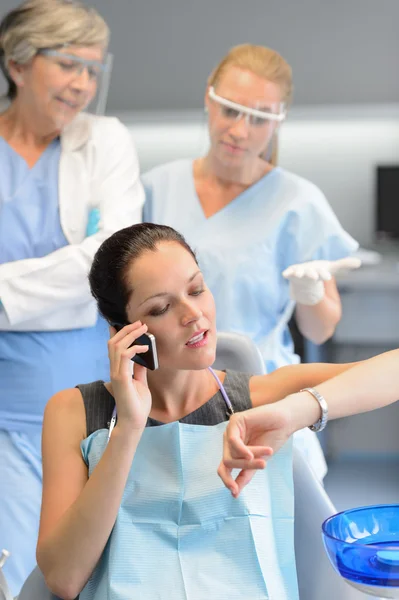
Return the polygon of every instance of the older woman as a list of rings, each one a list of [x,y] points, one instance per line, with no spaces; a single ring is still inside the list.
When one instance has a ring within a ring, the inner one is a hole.
[[[0,501],[0,546],[12,552],[5,569],[14,595],[34,564],[41,492],[40,433],[45,402],[57,391],[77,383],[108,376],[106,350],[107,331],[103,320],[99,319],[87,285],[87,274],[94,254],[102,241],[115,231],[140,220],[143,197],[136,154],[129,133],[117,119],[93,116],[82,112],[96,96],[105,67],[109,33],[107,25],[97,12],[78,3],[64,0],[29,0],[5,16],[0,25],[0,65],[10,88],[0,107],[0,422],[0,478],[2,491]]]

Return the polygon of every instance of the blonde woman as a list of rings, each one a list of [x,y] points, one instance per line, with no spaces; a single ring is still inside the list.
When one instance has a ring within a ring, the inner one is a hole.
[[[108,365],[106,349],[107,327],[99,318],[88,288],[87,275],[94,254],[101,242],[115,231],[140,220],[143,195],[136,153],[128,131],[117,119],[93,116],[82,112],[95,97],[105,70],[109,30],[101,15],[79,3],[60,0],[29,0],[5,15],[0,24],[0,64],[9,86],[7,97],[2,99],[0,107],[0,440],[0,547],[12,552],[4,570],[15,595],[34,564],[41,495],[40,433],[45,403],[56,391],[79,382],[108,376]]]
[[[201,267],[214,296],[218,310],[218,329],[246,334],[252,338],[262,352],[268,372],[287,364],[298,362],[288,325],[295,304],[296,319],[303,335],[319,344],[332,335],[341,315],[341,303],[333,275],[343,266],[355,266],[356,260],[346,258],[357,248],[357,244],[342,228],[322,192],[310,182],[276,165],[278,131],[285,118],[292,94],[292,75],[290,66],[277,52],[265,47],[246,44],[232,48],[208,78],[205,96],[205,105],[208,116],[210,146],[207,154],[194,160],[180,160],[157,167],[143,176],[146,198],[144,213],[145,220],[173,226],[184,235],[197,253]],[[309,451],[313,465],[321,478],[325,475],[326,465],[316,440],[310,432],[306,432],[306,440],[296,440]]]

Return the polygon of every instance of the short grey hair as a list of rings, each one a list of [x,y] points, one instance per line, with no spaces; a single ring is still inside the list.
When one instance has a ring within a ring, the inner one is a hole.
[[[10,100],[14,99],[17,92],[16,86],[9,73],[8,67],[10,60],[20,64],[26,64],[35,56],[40,49],[60,47],[64,45],[89,46],[98,45],[107,48],[109,40],[109,29],[105,21],[95,9],[86,6],[82,3],[74,0],[26,0],[20,6],[6,14],[0,23],[0,68],[6,78],[9,87],[7,95]]]

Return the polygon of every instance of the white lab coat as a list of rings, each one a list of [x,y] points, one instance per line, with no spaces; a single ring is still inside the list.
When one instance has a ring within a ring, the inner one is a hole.
[[[61,136],[61,153],[59,169],[59,200],[61,227],[70,244],[44,257],[14,261],[0,265],[0,299],[3,307],[0,311],[0,331],[41,331],[70,329],[93,326],[97,319],[96,305],[91,296],[87,276],[94,254],[102,242],[117,230],[141,221],[144,193],[139,177],[139,167],[137,155],[130,133],[117,118],[100,117],[81,113],[66,127]],[[99,209],[100,219],[97,233],[88,237],[86,232],[89,213],[94,208]]]

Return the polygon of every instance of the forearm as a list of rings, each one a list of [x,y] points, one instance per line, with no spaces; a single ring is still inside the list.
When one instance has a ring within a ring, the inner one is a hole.
[[[306,387],[313,387],[323,383],[357,366],[359,362],[338,364],[330,363],[315,363],[288,365],[280,368],[267,376],[265,392],[269,394],[269,403],[283,398],[290,394],[293,394]]]
[[[73,599],[78,595],[90,576],[100,558],[114,525],[127,479],[136,449],[142,433],[134,433],[127,427],[117,425],[100,461],[90,477],[78,499],[72,504],[53,529],[43,540],[39,539],[37,550],[37,561],[51,590],[60,597]]]
[[[341,306],[340,301],[325,294],[321,301],[315,305],[311,305],[297,304],[295,312],[298,328],[304,337],[317,344],[320,344],[331,338],[337,325],[341,318]]]
[[[317,386],[317,390],[323,395],[327,402],[329,411],[329,419],[334,419],[372,410],[391,404],[399,399],[399,350],[393,350],[360,363],[351,369]],[[320,418],[320,410],[317,402],[308,392],[290,395],[283,401],[291,413],[292,425],[294,431],[313,424]]]
[[[140,221],[144,194],[137,176],[133,170],[131,176],[126,174],[127,189],[123,187],[117,177],[112,177],[102,184],[101,191],[97,199],[101,212],[101,226],[96,234],[88,236],[79,243],[67,245],[43,257],[20,260],[0,265],[0,298],[4,306],[3,321],[6,314],[7,318],[0,326],[5,330],[11,329],[22,323],[40,321],[48,315],[74,307],[86,306],[92,303],[87,277],[94,255],[103,241],[117,231]],[[66,323],[66,328],[91,326],[95,324],[96,316],[92,310],[93,322],[86,323],[72,318],[72,323]],[[123,158],[120,168],[127,171],[130,162]],[[61,323],[66,318],[60,317]],[[62,329],[56,324],[55,329]],[[34,330],[31,324],[29,329]]]
[[[0,295],[10,326],[17,325],[21,322],[39,319],[47,314],[70,307],[86,304],[92,301],[87,276],[94,255],[99,246],[97,236],[91,236],[78,245],[67,245],[46,256],[39,258],[26,259],[0,265]]]

